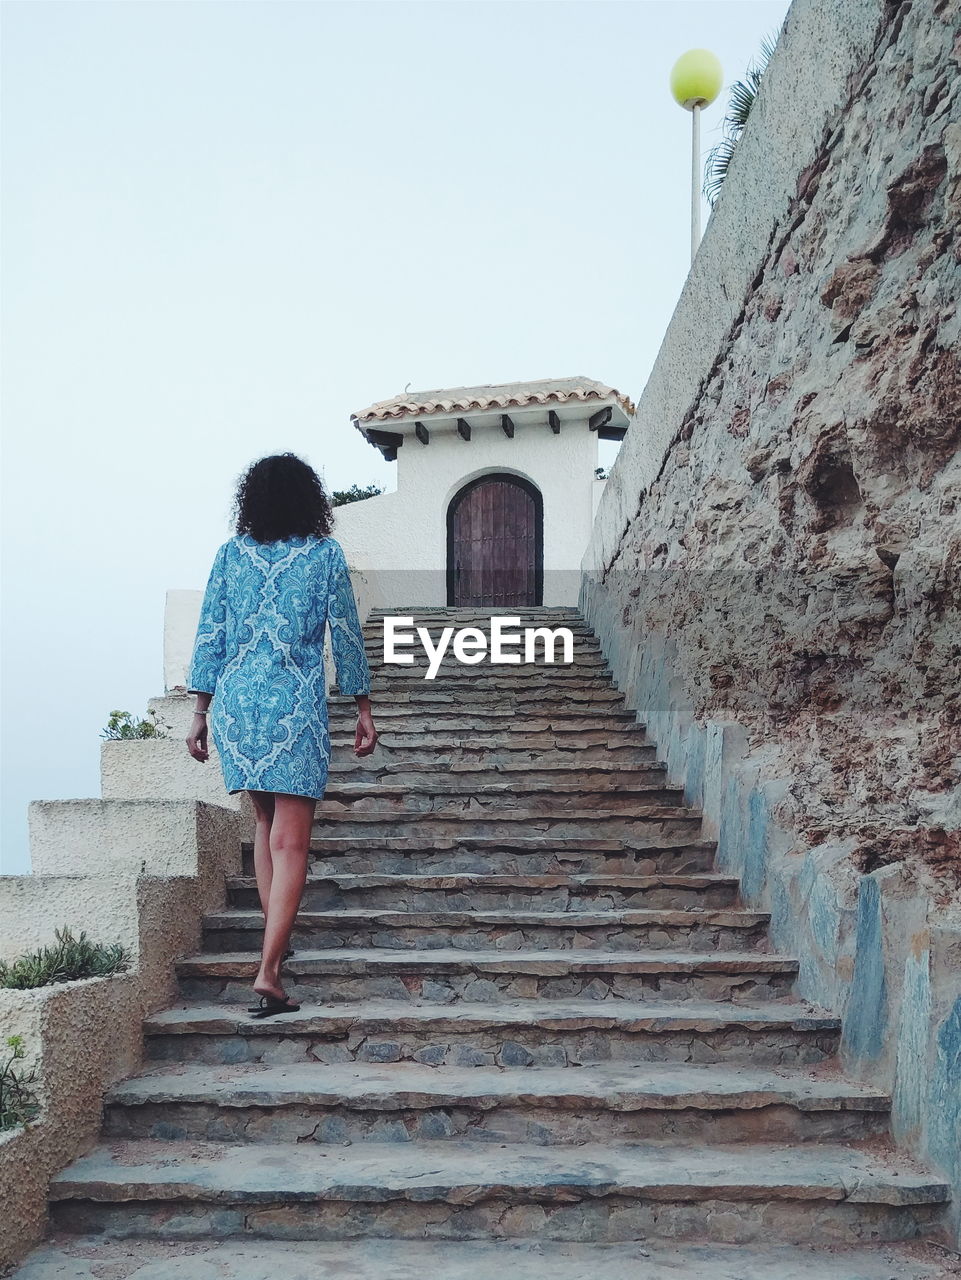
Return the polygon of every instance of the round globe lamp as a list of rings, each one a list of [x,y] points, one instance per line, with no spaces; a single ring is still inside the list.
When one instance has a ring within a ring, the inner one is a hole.
[[[693,262],[700,239],[700,111],[716,99],[722,86],[723,70],[720,61],[709,49],[695,48],[684,52],[675,62],[670,72],[670,88],[675,101],[692,113],[692,181],[691,204],[691,261]]]

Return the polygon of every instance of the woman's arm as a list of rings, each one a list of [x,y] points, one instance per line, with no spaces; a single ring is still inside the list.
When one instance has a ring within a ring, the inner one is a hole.
[[[371,676],[348,567],[342,548],[335,542],[328,586],[328,608],[327,613],[337,678],[337,685],[341,693],[354,696],[358,709],[358,722],[355,738],[354,753],[359,757],[369,755],[376,747],[377,733],[374,725],[369,697]]]
[[[226,544],[222,544],[214,559],[201,607],[193,653],[188,674],[188,693],[196,693],[195,711],[186,741],[189,753],[196,759],[204,761],[208,758],[207,733],[207,712],[226,654],[226,584],[224,572]]]

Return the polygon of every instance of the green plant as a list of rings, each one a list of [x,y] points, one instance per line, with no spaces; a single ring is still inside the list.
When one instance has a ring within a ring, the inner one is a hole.
[[[711,148],[706,159],[703,192],[713,209],[717,201],[737,145],[757,96],[762,78],[776,45],[776,36],[762,38],[762,53],[749,66],[745,79],[737,81],[731,86],[728,108],[721,126],[724,132],[722,140]]]
[[[38,1115],[40,1107],[33,1087],[37,1080],[36,1066],[27,1071],[17,1069],[14,1064],[26,1057],[22,1037],[14,1035],[7,1038],[6,1045],[9,1051],[5,1056],[0,1056],[0,1131],[29,1123]]]
[[[343,505],[362,500],[382,494],[384,490],[373,483],[363,488],[354,483],[349,489],[341,491],[333,491],[331,498],[332,507]]]
[[[20,957],[12,962],[0,962],[0,988],[29,989],[77,979],[110,975],[124,970],[129,966],[126,949],[120,944],[105,945],[91,942],[83,930],[76,939],[66,926],[55,931],[56,943]]]
[[[164,738],[169,736],[161,730],[156,721],[156,713],[152,710],[148,710],[148,716],[154,717],[153,721],[142,719],[138,721],[128,712],[115,710],[110,713],[107,727],[99,736],[113,740],[125,740],[155,738]]]

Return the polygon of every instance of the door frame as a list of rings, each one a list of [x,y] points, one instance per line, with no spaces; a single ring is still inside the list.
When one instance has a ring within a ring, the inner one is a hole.
[[[543,497],[538,487],[530,480],[515,473],[503,471],[492,471],[473,478],[459,487],[453,494],[448,503],[446,517],[447,539],[447,565],[446,578],[448,607],[453,607],[454,595],[454,535],[453,522],[455,510],[461,501],[474,489],[488,482],[495,481],[507,482],[525,490],[534,502],[535,534],[535,566],[534,585],[535,603],[531,607],[541,607],[543,599],[543,544],[544,540]]]

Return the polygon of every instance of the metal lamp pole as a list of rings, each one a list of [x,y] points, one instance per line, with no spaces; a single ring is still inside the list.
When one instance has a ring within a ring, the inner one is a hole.
[[[671,70],[670,79],[671,92],[677,102],[692,113],[691,206],[691,258],[692,264],[700,242],[700,115],[702,108],[711,104],[720,92],[723,76],[722,64],[711,51],[704,49],[691,49],[679,57]]]

